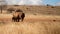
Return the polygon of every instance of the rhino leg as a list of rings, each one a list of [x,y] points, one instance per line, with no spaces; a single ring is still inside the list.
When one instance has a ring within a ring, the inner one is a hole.
[[[16,17],[12,17],[12,21],[17,22],[17,21]]]
[[[19,22],[21,18],[18,16],[17,18],[17,22]]]
[[[24,19],[25,15],[23,12],[21,16],[21,21],[25,20]]]

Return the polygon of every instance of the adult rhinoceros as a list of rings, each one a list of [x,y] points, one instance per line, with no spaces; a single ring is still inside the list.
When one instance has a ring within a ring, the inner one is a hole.
[[[22,10],[16,10],[13,14],[12,20],[15,22],[19,22],[20,20],[23,21],[25,16],[25,12],[24,14]]]

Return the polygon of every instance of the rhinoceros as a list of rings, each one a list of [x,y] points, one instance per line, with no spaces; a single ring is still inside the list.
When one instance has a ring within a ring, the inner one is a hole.
[[[13,14],[12,20],[15,22],[19,22],[20,20],[23,21],[25,16],[25,12],[24,14],[22,10],[16,10]]]

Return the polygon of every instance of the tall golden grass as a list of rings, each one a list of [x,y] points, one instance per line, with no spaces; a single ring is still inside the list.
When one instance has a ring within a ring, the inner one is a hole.
[[[3,14],[1,15],[0,13],[0,22],[1,20],[0,25],[0,34],[60,34],[60,20],[59,22],[60,16],[56,16],[48,15],[35,15],[27,14],[25,17],[24,21],[22,22],[12,22],[11,19],[12,15],[10,14],[6,15],[8,14]],[[55,20],[57,21],[52,21]],[[2,16],[2,17],[1,18],[1,16]],[[8,20],[8,21],[7,22],[7,20]],[[3,23],[3,21],[4,21],[4,22]]]

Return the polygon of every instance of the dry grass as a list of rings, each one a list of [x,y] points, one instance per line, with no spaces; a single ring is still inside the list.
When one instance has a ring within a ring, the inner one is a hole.
[[[35,15],[27,14],[23,22],[12,22],[11,19],[12,15],[10,14],[6,15],[8,14],[0,14],[0,22],[1,20],[0,27],[0,34],[60,34],[60,16],[56,16],[48,15]],[[55,20],[57,21],[52,21]],[[7,22],[7,20],[8,20],[8,21]]]
[[[22,5],[18,6],[14,6],[10,5],[12,6],[8,6],[8,8],[12,8],[11,7],[15,9],[18,8],[16,9],[20,9],[25,13],[30,13],[31,14],[36,13],[46,15],[60,15],[60,6],[54,6],[54,8],[51,7],[53,6],[24,6],[26,5],[20,6]]]
[[[60,34],[60,15],[59,17],[60,13],[60,8],[59,10],[60,6],[58,8],[57,6],[53,8],[52,9],[49,5],[49,7],[45,6],[16,6],[18,7],[14,6],[16,7],[12,6],[8,6],[8,8],[12,7],[12,8],[16,9],[15,8],[23,10],[26,14],[25,18],[23,22],[12,22],[11,17],[13,16],[11,14],[7,14],[5,13],[7,12],[3,11],[4,14],[0,14],[0,34]]]

